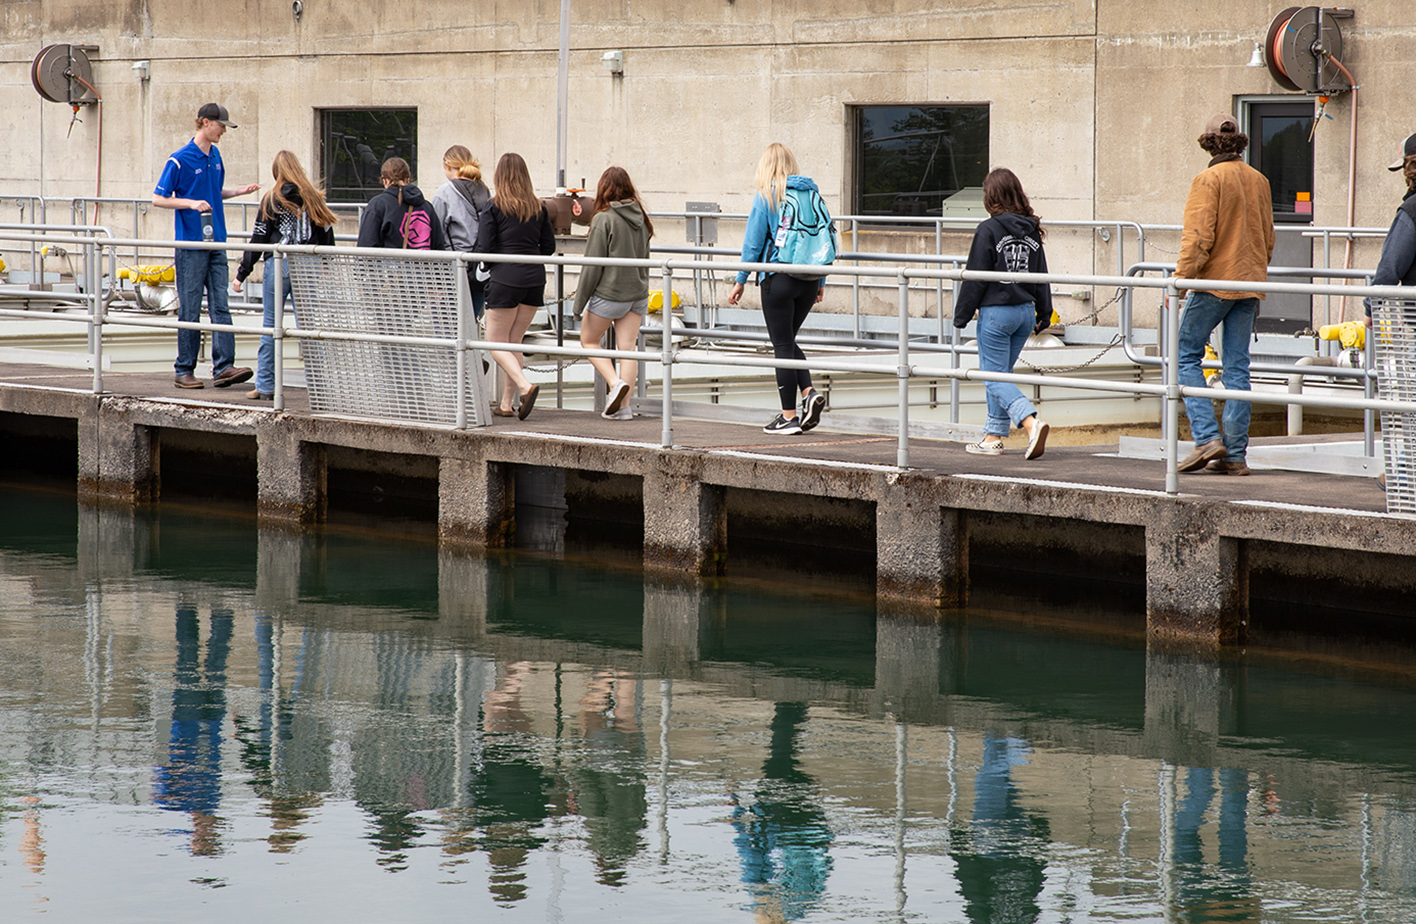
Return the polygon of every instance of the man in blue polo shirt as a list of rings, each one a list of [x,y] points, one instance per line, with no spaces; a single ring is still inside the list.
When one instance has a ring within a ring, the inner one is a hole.
[[[216,144],[227,129],[236,127],[224,106],[209,102],[198,110],[194,138],[168,158],[151,200],[155,206],[176,210],[176,241],[226,241],[223,200],[259,190],[259,183],[230,190],[224,187],[224,168]],[[177,249],[174,257],[179,303],[178,320],[199,323],[204,290],[211,324],[230,325],[227,253],[223,250]],[[249,367],[234,367],[235,345],[233,332],[214,332],[212,338],[213,386],[226,387],[249,380],[253,373]],[[178,330],[178,351],[175,367],[175,385],[180,388],[202,388],[204,383],[194,376],[202,332],[191,329]]]

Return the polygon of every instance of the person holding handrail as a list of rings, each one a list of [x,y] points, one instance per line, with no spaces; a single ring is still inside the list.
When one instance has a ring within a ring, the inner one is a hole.
[[[798,174],[798,164],[792,152],[783,144],[770,143],[760,158],[755,177],[756,190],[744,233],[741,257],[743,263],[791,263],[782,256],[784,238],[795,229],[792,215],[809,217],[810,228],[816,236],[831,238],[830,255],[834,258],[834,229],[814,180]],[[759,274],[760,295],[765,324],[777,359],[806,360],[795,339],[813,305],[823,300],[825,276],[798,278],[786,273],[766,272]],[[809,370],[777,368],[775,374],[782,412],[762,429],[767,433],[781,435],[799,434],[817,427],[826,405],[825,397],[813,388]],[[741,300],[749,274],[740,270],[727,299],[734,306]],[[796,402],[799,390],[802,399],[799,409]]]
[[[501,156],[493,174],[495,195],[479,226],[474,252],[490,254],[547,255],[555,253],[556,241],[548,210],[535,193],[527,166],[521,155],[509,152]],[[521,343],[537,311],[544,305],[545,265],[488,261],[490,273],[486,288],[486,336],[491,342]],[[501,401],[491,412],[497,416],[526,418],[534,406],[540,388],[526,380],[523,354],[495,349],[491,355],[506,375]],[[520,395],[520,409],[513,409],[513,402]]]
[[[333,246],[335,217],[325,202],[324,193],[310,180],[294,152],[283,150],[276,154],[272,164],[273,187],[262,200],[251,234],[251,243],[259,246],[272,244]],[[254,400],[271,400],[274,396],[274,344],[272,335],[263,335],[259,346],[254,387],[246,396]],[[277,282],[270,270],[272,253],[264,256],[262,295],[264,328],[274,327]],[[258,254],[250,249],[244,253],[232,290],[240,293],[245,280],[252,272]],[[282,277],[279,281],[280,305],[292,298],[288,260],[281,260]]]
[[[154,206],[175,210],[175,237],[178,242],[226,242],[223,200],[258,191],[259,183],[236,188],[224,187],[224,166],[217,144],[227,129],[236,127],[224,106],[209,102],[198,109],[195,134],[187,144],[168,158],[151,199]],[[225,250],[178,249],[175,253],[175,268],[180,322],[200,322],[204,292],[211,324],[232,325],[227,291],[229,267]],[[235,366],[235,339],[232,331],[217,331],[212,336],[213,386],[220,388],[247,381],[253,375],[251,368]],[[201,343],[201,330],[179,329],[174,383],[177,388],[198,389],[205,384],[194,375]]]
[[[606,332],[613,326],[616,345],[622,349],[634,349],[648,302],[648,266],[633,267],[584,265],[577,286],[574,311],[582,316],[580,336],[581,347],[597,350]],[[598,182],[585,251],[587,257],[647,259],[654,227],[629,175],[623,168],[613,165],[604,171]],[[634,360],[620,360],[618,375],[611,359],[594,355],[588,360],[609,387],[603,417],[616,420],[628,415],[627,401],[637,378],[638,363]]]
[[[1049,325],[1053,311],[1049,283],[965,280],[961,283],[952,321],[961,330],[978,314],[977,343],[980,370],[1011,373],[1029,336]],[[1021,273],[1047,273],[1047,265],[1043,243],[1045,233],[1016,175],[1007,168],[995,168],[983,179],[984,205],[991,217],[978,225],[965,269],[992,272]],[[1024,458],[1031,460],[1042,457],[1050,427],[1016,385],[1006,382],[985,382],[987,415],[982,438],[966,446],[968,452],[987,455],[1004,454],[1004,440],[1015,424],[1029,436]]]
[[[1270,183],[1266,177],[1241,159],[1250,139],[1238,130],[1234,117],[1221,113],[1211,117],[1197,143],[1212,157],[1206,169],[1194,178],[1186,201],[1176,276],[1181,278],[1253,282],[1265,282],[1275,240]],[[1221,345],[1222,383],[1227,391],[1247,391],[1250,386],[1250,340],[1262,293],[1248,291],[1196,290],[1186,296],[1179,323],[1178,377],[1180,386],[1205,387],[1203,364],[1205,349],[1215,328],[1223,324]],[[1251,406],[1245,399],[1224,401],[1222,433],[1209,396],[1184,398],[1184,405],[1194,440],[1194,450],[1177,465],[1179,473],[1206,469],[1212,473],[1241,476],[1251,474],[1246,462]]]

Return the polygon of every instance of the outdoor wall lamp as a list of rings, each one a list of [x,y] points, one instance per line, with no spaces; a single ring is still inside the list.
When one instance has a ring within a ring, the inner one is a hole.
[[[622,51],[616,50],[605,52],[602,57],[602,66],[613,75],[622,76],[624,71],[623,56]]]

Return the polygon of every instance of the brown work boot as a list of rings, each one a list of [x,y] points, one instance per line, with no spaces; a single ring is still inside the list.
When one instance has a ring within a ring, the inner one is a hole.
[[[175,386],[179,388],[194,389],[199,389],[204,387],[204,383],[193,375],[188,373],[175,376],[174,381]]]
[[[1205,468],[1205,472],[1237,476],[1246,476],[1252,473],[1244,460],[1233,461],[1226,459],[1217,459],[1208,463]]]
[[[248,367],[241,367],[229,366],[220,373],[215,375],[212,380],[215,387],[222,388],[248,381],[253,375],[253,370]]]
[[[1222,457],[1227,453],[1222,441],[1217,439],[1196,446],[1190,454],[1177,465],[1177,472],[1189,472],[1201,469],[1211,461]]]

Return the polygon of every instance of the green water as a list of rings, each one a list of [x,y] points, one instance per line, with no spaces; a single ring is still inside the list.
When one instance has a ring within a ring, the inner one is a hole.
[[[931,620],[877,609],[867,576],[755,574],[709,584],[646,578],[623,547],[555,554],[524,549],[490,557],[444,555],[417,529],[393,536],[354,523],[302,534],[263,530],[232,512],[175,508],[135,514],[82,507],[64,493],[0,487],[0,908],[5,922],[330,921],[956,921],[961,922],[1416,921],[1416,692],[1399,656],[1378,664],[1334,656],[1322,643],[1208,658],[1146,651],[1136,613],[978,596],[976,608]]]

